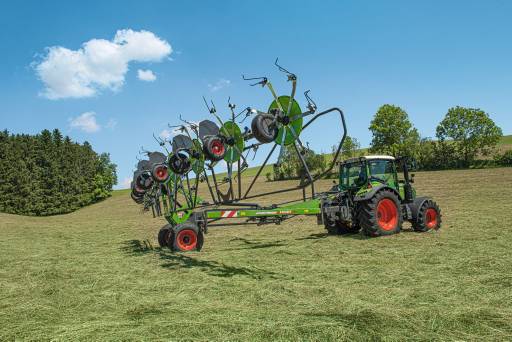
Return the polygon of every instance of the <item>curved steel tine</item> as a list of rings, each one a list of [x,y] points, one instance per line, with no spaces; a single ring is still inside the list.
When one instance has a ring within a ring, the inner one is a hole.
[[[278,59],[277,57],[274,64],[278,67],[278,70],[287,74],[288,76],[288,81],[296,80],[296,78],[297,78],[295,74],[289,71],[280,65],[278,63]]]
[[[254,86],[259,85],[265,86],[268,82],[268,78],[266,77],[257,77],[247,78],[242,74],[243,81],[244,80],[262,80],[253,84],[250,84],[250,86]]]
[[[152,133],[153,137],[157,143],[161,146],[165,146],[165,141],[161,138],[156,137],[154,133]]]
[[[143,146],[142,145],[139,151],[139,154],[144,154],[149,155],[150,152],[146,150],[145,150]]]
[[[249,107],[247,107],[245,108],[237,114],[236,114],[234,118],[236,119],[241,115],[244,113],[246,113],[246,114],[243,120],[242,119],[242,123],[251,113],[251,108]]]
[[[216,110],[214,104],[213,106],[213,101],[212,103],[213,107],[210,108],[207,101],[205,97],[204,96],[202,97],[205,104],[208,110],[211,114],[215,113]]]
[[[316,103],[315,102],[309,95],[310,90],[308,90],[304,92],[304,95],[308,103],[308,105],[307,106],[310,112],[313,113],[316,111],[317,107]]]

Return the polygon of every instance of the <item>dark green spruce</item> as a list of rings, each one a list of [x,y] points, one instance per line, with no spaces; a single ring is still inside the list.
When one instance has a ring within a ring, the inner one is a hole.
[[[94,151],[88,141],[81,144],[74,142],[68,137],[64,137],[59,130],[55,129],[51,132],[47,129],[36,135],[18,134],[11,134],[6,130],[0,133],[0,212],[27,215],[43,216],[68,213],[87,205],[97,202],[110,196],[113,185],[117,183],[116,170],[116,165],[112,163],[107,153],[99,154]]]

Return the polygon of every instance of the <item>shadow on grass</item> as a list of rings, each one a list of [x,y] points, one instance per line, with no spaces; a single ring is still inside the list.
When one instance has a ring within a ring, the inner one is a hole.
[[[246,246],[247,247],[235,248],[229,248],[224,250],[235,250],[254,249],[259,249],[277,247],[284,246],[288,245],[284,243],[283,240],[279,240],[274,242],[270,242],[254,241],[239,237],[235,237],[235,238],[229,240],[230,242],[235,241],[242,241]]]
[[[354,233],[338,235],[330,235],[327,233],[314,233],[316,234],[311,234],[308,236],[300,238],[298,238],[294,239],[299,241],[304,240],[314,240],[328,238],[340,238],[349,239],[347,238],[358,240],[365,240],[370,238],[360,233]]]
[[[176,270],[185,268],[196,268],[210,275],[220,277],[232,277],[237,275],[249,277],[254,279],[271,278],[275,279],[280,278],[277,273],[253,268],[233,266],[228,265],[216,261],[200,260],[184,254],[174,253],[170,250],[158,247],[153,247],[149,241],[133,240],[124,241],[120,249],[127,254],[133,256],[142,256],[148,254],[156,255],[163,261],[161,267],[171,270]]]
[[[308,236],[300,238],[296,238],[295,240],[314,240],[328,238],[340,238],[344,239],[365,240],[372,239],[375,237],[371,237],[366,235],[361,232],[357,232],[359,233],[349,233],[337,235],[330,235],[327,233],[319,233],[311,234]],[[415,231],[411,228],[409,228],[403,227],[399,233],[403,233],[407,234],[412,233],[416,234],[419,233]]]

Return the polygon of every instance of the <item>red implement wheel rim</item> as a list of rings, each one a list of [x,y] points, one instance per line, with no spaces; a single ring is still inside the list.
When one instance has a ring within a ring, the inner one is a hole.
[[[378,203],[377,210],[377,217],[378,225],[384,230],[389,231],[395,229],[397,225],[398,221],[398,210],[396,205],[394,201],[388,198],[384,198]]]
[[[219,140],[213,140],[211,144],[211,149],[213,153],[217,156],[221,156],[224,154],[225,148],[223,143]]]
[[[438,220],[438,216],[437,211],[433,208],[429,208],[426,210],[425,217],[425,225],[430,229],[432,229],[436,227]]]
[[[194,230],[190,229],[185,229],[180,231],[179,231],[176,237],[176,243],[179,248],[180,249],[184,251],[190,251],[196,249],[197,243],[197,234]]]
[[[168,175],[167,169],[164,167],[162,166],[157,168],[155,174],[156,172],[156,178],[157,176],[158,180],[162,181],[166,179]]]

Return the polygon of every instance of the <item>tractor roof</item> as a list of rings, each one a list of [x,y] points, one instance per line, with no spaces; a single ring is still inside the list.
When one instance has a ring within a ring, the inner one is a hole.
[[[369,156],[364,156],[352,158],[345,160],[344,163],[350,163],[359,161],[364,160],[394,160],[396,159],[392,156],[386,155],[367,155]]]

